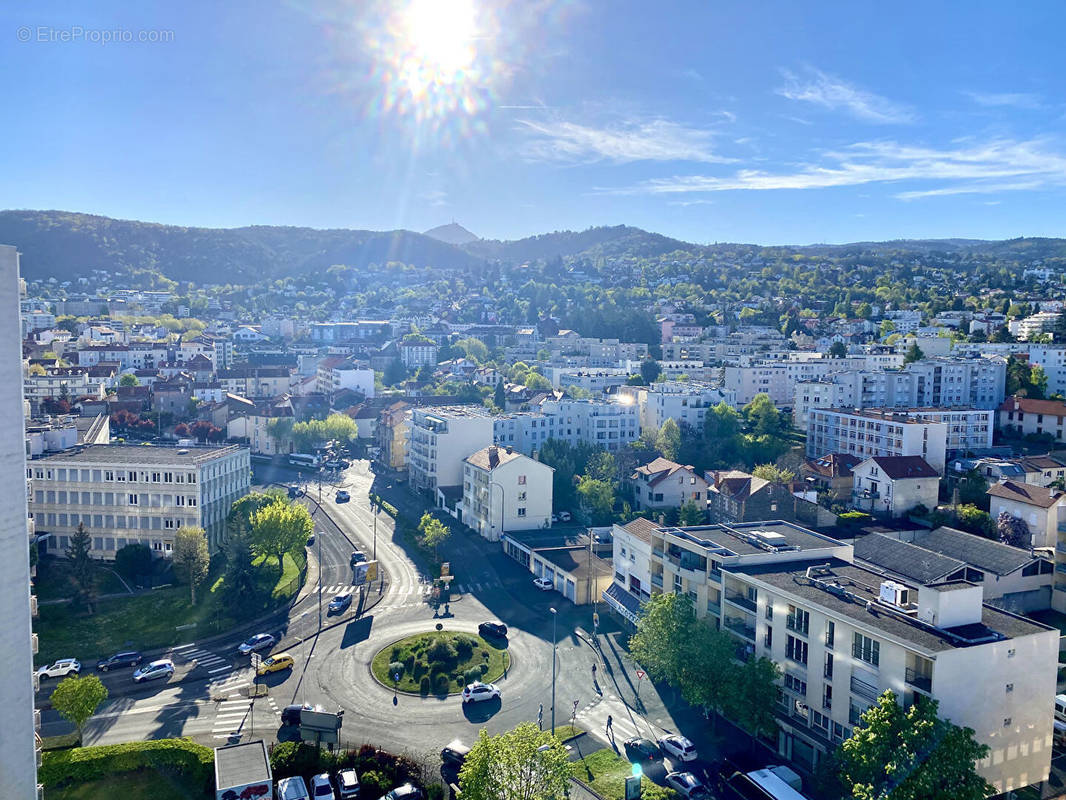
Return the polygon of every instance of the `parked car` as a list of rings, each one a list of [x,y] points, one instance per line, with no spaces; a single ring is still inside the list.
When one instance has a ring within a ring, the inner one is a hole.
[[[694,745],[690,740],[683,736],[677,735],[668,735],[658,739],[657,742],[664,754],[681,761],[692,761],[697,759],[697,752]]]
[[[269,649],[276,644],[276,639],[273,635],[265,633],[260,633],[252,636],[238,646],[238,652],[242,655],[248,655],[253,652]]]
[[[500,690],[492,683],[487,684],[480,682],[473,682],[465,687],[462,694],[462,701],[464,704],[472,702],[477,702],[494,699],[500,697]]]
[[[461,767],[469,753],[471,748],[463,743],[459,739],[455,739],[443,748],[441,752],[441,758],[443,763]]]
[[[367,556],[360,551],[356,550],[352,554],[350,558],[350,566],[354,568],[356,564],[361,563],[367,561]]]
[[[552,512],[550,520],[551,519],[552,524],[559,522],[559,518],[558,514]]]
[[[338,490],[335,495],[335,499],[337,503],[342,503],[350,501],[350,493],[346,490]]]
[[[485,637],[496,637],[503,638],[508,635],[508,629],[506,625],[499,621],[487,621],[479,624],[478,629],[479,634]]]
[[[642,738],[633,738],[625,740],[624,747],[626,754],[631,760],[644,761],[657,761],[662,759],[662,755],[656,743],[649,739],[641,737]]]
[[[142,655],[136,651],[121,652],[101,661],[97,665],[97,669],[102,672],[106,672],[117,667],[123,667],[138,666],[143,659]]]
[[[80,674],[81,664],[77,659],[72,658],[58,659],[53,664],[40,667],[37,671],[37,674],[40,679],[47,678],[60,678]]]
[[[393,789],[384,796],[381,800],[421,800],[422,796],[422,791],[410,783],[406,783]]]
[[[559,521],[564,522],[570,522],[572,517],[570,511],[562,511],[558,513]]]
[[[278,781],[278,796],[279,800],[310,800],[308,790],[303,778],[299,776],[284,778]]]
[[[339,771],[337,778],[337,785],[339,796],[339,800],[357,800],[360,796],[360,784],[358,776],[354,769],[348,769]]]
[[[337,594],[330,602],[328,608],[328,613],[340,613],[346,610],[351,605],[353,597],[353,591],[350,589],[346,589]]]
[[[312,776],[311,781],[310,792],[313,800],[337,800],[328,773],[322,773]]]
[[[683,797],[692,800],[703,800],[711,797],[709,790],[703,783],[690,772],[670,772],[665,777],[665,782]]]
[[[305,494],[304,490],[300,487],[296,486],[289,486],[287,490],[288,497],[291,499],[296,499],[296,498],[304,496]]]
[[[169,659],[161,659],[152,662],[136,670],[132,676],[135,683],[140,683],[163,678],[168,679],[172,676],[175,670],[174,663]]]
[[[262,660],[257,670],[257,674],[260,676],[292,668],[294,665],[294,659],[289,653],[279,653],[268,657]]]
[[[543,591],[549,591],[555,588],[551,579],[540,577],[535,577],[533,580],[533,584],[539,589]]]

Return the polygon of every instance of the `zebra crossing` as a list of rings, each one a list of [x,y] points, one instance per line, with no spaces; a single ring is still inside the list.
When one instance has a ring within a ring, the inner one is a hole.
[[[607,731],[607,717],[611,715],[614,740],[619,746],[626,739],[641,737],[655,739],[658,735],[651,724],[620,702],[608,697],[603,700],[587,706],[577,714],[576,719],[580,726],[586,729],[590,735],[609,745],[613,742]]]
[[[204,670],[208,674],[209,687],[213,694],[219,694],[231,697],[238,696],[241,690],[249,686],[252,675],[250,667],[235,667],[231,660],[195,645],[185,645],[173,649],[174,656]]]
[[[187,645],[179,648],[174,648],[174,653],[189,662],[194,662],[198,666],[206,670],[210,675],[234,669],[231,661],[213,652],[199,648],[194,645]]]
[[[219,703],[212,730],[212,738],[219,739],[240,738],[242,730],[250,720],[252,712],[252,703],[250,699],[241,699],[237,700],[226,700]]]

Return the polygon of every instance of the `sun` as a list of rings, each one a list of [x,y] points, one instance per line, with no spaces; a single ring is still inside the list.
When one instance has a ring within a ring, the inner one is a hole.
[[[476,19],[474,3],[470,0],[411,0],[402,14],[402,27],[407,46],[410,63],[436,82],[448,82],[470,68],[476,57],[474,38],[476,31]]]

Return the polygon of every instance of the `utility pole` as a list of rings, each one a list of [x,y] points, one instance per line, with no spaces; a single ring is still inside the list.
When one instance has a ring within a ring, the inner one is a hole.
[[[321,542],[322,532],[320,529],[316,535],[317,554],[318,566],[318,626],[320,632],[322,628],[322,571]]]
[[[557,612],[554,607],[550,609],[553,620],[553,652],[552,675],[551,718],[551,732],[554,737],[555,731],[555,708],[556,686],[556,663],[557,643],[556,634]]]

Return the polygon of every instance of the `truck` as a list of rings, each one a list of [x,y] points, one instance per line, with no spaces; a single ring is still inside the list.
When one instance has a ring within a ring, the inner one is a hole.
[[[215,772],[215,800],[274,800],[273,778],[265,743],[261,740],[247,742],[215,748],[214,768]]]

